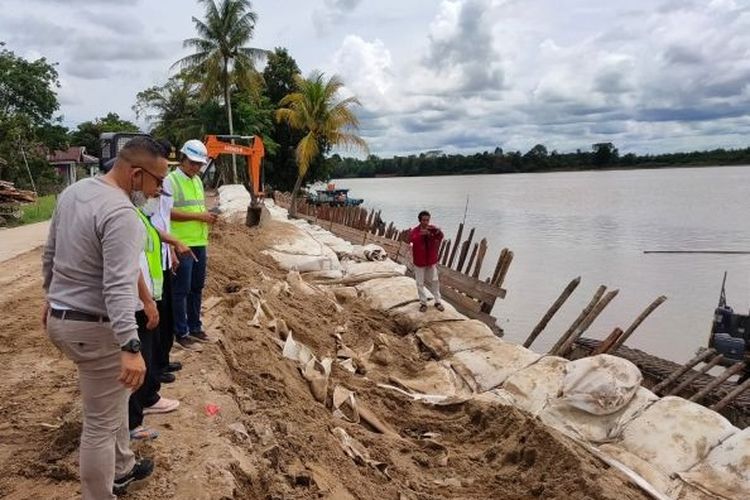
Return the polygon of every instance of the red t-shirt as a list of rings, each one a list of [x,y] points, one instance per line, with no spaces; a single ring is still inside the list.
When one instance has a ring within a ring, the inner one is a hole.
[[[413,264],[418,267],[428,267],[437,264],[440,245],[444,237],[442,231],[437,227],[430,225],[428,228],[428,235],[421,235],[421,227],[417,226],[410,231],[410,242],[412,246]]]

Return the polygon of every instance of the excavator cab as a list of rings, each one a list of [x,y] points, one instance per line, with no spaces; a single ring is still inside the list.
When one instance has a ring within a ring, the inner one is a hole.
[[[99,167],[102,172],[106,173],[111,169],[114,159],[127,142],[136,137],[147,135],[142,133],[118,132],[110,132],[100,134],[100,150]]]

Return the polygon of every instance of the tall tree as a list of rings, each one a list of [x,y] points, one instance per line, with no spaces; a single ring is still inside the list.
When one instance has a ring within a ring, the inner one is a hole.
[[[55,181],[55,175],[46,162],[45,151],[47,147],[56,147],[60,142],[60,129],[53,118],[55,113],[59,108],[56,92],[58,85],[58,75],[55,67],[43,58],[31,61],[18,56],[13,52],[4,48],[5,44],[0,41],[0,178],[12,181],[25,188],[34,186],[29,177],[29,173],[37,180],[36,184],[38,188],[40,177],[45,177],[51,187]]]
[[[326,81],[322,72],[314,72],[306,80],[299,75],[295,77],[296,91],[283,98],[280,103],[281,107],[276,114],[277,121],[287,123],[294,129],[302,131],[304,135],[296,147],[296,159],[298,167],[298,177],[292,192],[292,205],[290,211],[290,216],[296,216],[297,195],[310,165],[316,158],[327,152],[332,147],[353,147],[368,152],[367,143],[358,135],[359,121],[352,108],[361,104],[355,96],[340,99],[339,95],[344,83],[335,75]]]
[[[90,121],[80,123],[75,130],[70,133],[70,144],[77,146],[84,146],[89,154],[99,156],[100,152],[100,134],[107,132],[139,132],[139,127],[135,124],[129,121],[121,119],[117,113],[110,112],[106,116]]]
[[[205,20],[192,18],[198,36],[184,40],[183,47],[194,50],[193,54],[187,56],[174,63],[199,76],[204,97],[214,96],[220,90],[223,94],[230,134],[234,134],[231,100],[231,88],[233,83],[242,86],[253,86],[253,75],[257,75],[254,64],[265,55],[265,50],[246,46],[253,37],[257,17],[249,0],[221,0],[217,3],[213,0],[199,0],[205,7]],[[236,159],[233,155],[232,174],[233,182],[237,182]]]

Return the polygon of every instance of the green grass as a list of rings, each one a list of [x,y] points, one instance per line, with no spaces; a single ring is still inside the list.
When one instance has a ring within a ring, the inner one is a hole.
[[[39,197],[35,203],[28,204],[21,207],[22,213],[21,217],[14,225],[24,225],[44,221],[50,219],[56,205],[56,195],[48,195],[46,196]]]

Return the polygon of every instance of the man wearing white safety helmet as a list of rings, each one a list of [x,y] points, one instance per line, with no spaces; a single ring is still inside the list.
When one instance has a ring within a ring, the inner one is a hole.
[[[201,141],[193,139],[186,142],[180,150],[180,166],[168,176],[165,188],[172,194],[173,206],[171,210],[171,233],[178,239],[190,247],[193,255],[180,256],[173,283],[172,303],[175,339],[177,344],[186,350],[201,351],[200,343],[212,341],[203,330],[200,316],[202,291],[205,282],[207,261],[208,227],[217,221],[217,215],[206,210],[203,184],[200,175],[209,160],[206,147]]]

